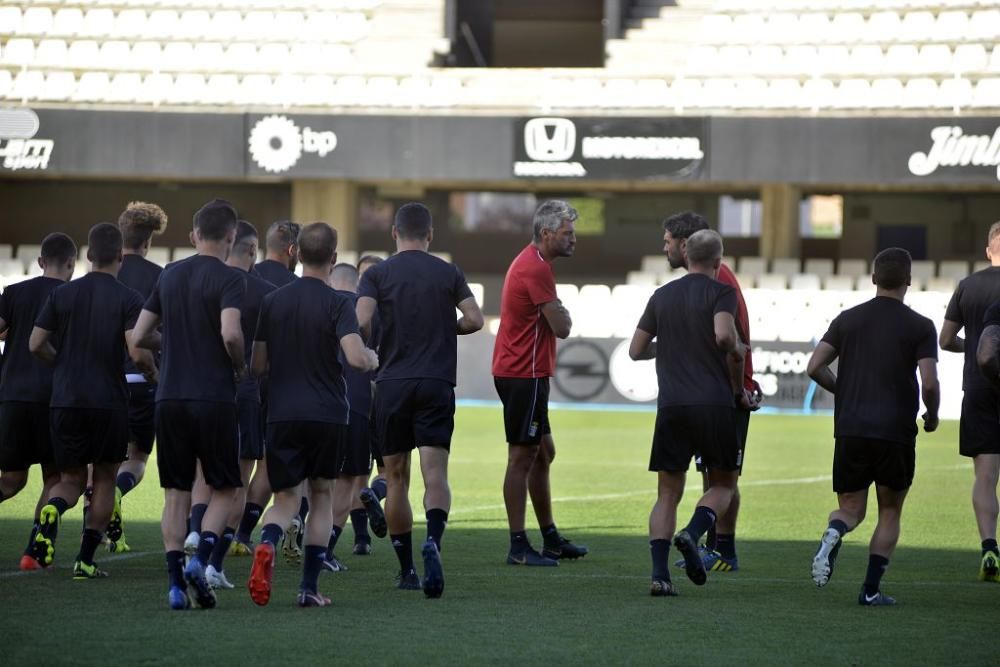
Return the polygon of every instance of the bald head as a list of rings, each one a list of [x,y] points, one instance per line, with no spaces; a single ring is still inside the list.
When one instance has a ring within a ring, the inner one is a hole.
[[[299,259],[303,265],[313,268],[322,268],[328,265],[334,260],[337,244],[337,232],[330,226],[323,222],[317,222],[304,226],[297,237]]]
[[[693,233],[687,240],[685,251],[689,267],[697,266],[701,268],[712,268],[720,261],[723,254],[723,242],[721,236],[713,230],[706,229]]]

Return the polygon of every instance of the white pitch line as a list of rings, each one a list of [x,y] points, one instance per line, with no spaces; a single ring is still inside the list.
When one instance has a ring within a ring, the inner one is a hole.
[[[131,552],[129,553],[109,556],[105,558],[100,558],[100,564],[123,561],[151,555],[155,552]],[[0,572],[0,578],[9,578],[28,575],[39,574],[44,574],[51,571],[51,567],[47,569],[28,571],[20,571]]]

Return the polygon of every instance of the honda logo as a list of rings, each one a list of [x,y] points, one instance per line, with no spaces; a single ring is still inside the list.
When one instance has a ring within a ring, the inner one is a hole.
[[[561,118],[534,118],[526,122],[524,129],[524,143],[526,153],[531,160],[547,162],[556,162],[569,160],[575,151],[576,145],[576,127],[572,120]]]

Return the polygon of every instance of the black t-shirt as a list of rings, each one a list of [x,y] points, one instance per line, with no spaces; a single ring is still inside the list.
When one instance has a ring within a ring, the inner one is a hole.
[[[358,331],[358,323],[352,300],[335,291],[322,281],[314,278],[302,278],[272,292],[264,298],[254,340],[267,344],[268,371],[267,422],[314,421],[347,425],[350,411],[340,352],[340,339]]]
[[[242,269],[231,267],[233,271],[246,278],[246,292],[241,313],[241,325],[244,338],[246,363],[250,364],[252,352],[252,346],[263,298],[277,288],[255,273],[243,271]],[[238,396],[259,399],[259,384],[258,379],[251,376],[241,382],[237,389]]]
[[[960,282],[950,301],[944,318],[963,326],[965,331],[963,390],[991,388],[989,382],[982,376],[977,366],[976,353],[985,315],[987,308],[1000,299],[1000,267],[989,267],[967,277]]]
[[[988,326],[1000,326],[1000,300],[990,305],[985,314],[983,320],[983,330]]]
[[[28,342],[36,320],[51,292],[65,283],[59,279],[41,276],[7,286],[0,298],[0,316],[8,326],[4,351],[2,372],[0,372],[0,401],[17,401],[43,404],[48,405],[51,400],[53,369],[33,355],[29,350]],[[58,341],[53,339],[53,345],[58,348]]]
[[[375,372],[363,373],[349,366],[341,352],[341,364],[344,370],[344,376],[347,383],[347,388],[350,410],[355,413],[363,414],[366,418],[371,414],[372,390],[371,383],[375,377]],[[356,307],[357,295],[351,292],[336,290],[337,294],[341,295],[350,300],[352,309]]]
[[[737,307],[737,296],[734,289],[703,274],[690,273],[657,289],[650,299],[637,327],[655,336],[657,343],[656,366],[659,388],[658,407],[706,405],[734,406],[734,397],[726,354],[717,346],[714,323],[715,313],[726,312],[735,315]]]
[[[261,278],[277,287],[282,287],[292,282],[298,278],[295,273],[289,270],[286,265],[274,260],[265,259],[255,265],[255,269]]]
[[[408,379],[440,379],[456,385],[457,349],[457,319],[455,311],[457,304],[473,295],[461,270],[451,264],[418,249],[400,252],[368,269],[361,278],[358,296],[373,298],[377,303],[377,312],[382,327],[379,342],[380,366],[376,381]]]
[[[128,254],[123,257],[122,265],[118,275],[119,281],[138,292],[145,301],[151,294],[161,273],[164,269],[157,264],[148,260],[137,254]],[[126,373],[135,374],[140,372],[130,358],[126,358]],[[160,363],[158,354],[155,362]]]
[[[235,383],[233,365],[221,337],[221,312],[228,308],[241,309],[246,292],[246,278],[215,257],[196,255],[167,266],[144,307],[162,319],[162,362],[156,400],[188,400],[218,402],[235,402]]]
[[[835,437],[869,438],[913,444],[917,433],[916,419],[919,408],[919,390],[917,378],[917,364],[920,359],[937,359],[937,333],[931,320],[918,314],[898,300],[890,297],[876,297],[869,301],[843,312],[834,319],[822,340],[836,349],[839,357],[835,397]]]
[[[36,321],[36,326],[57,334],[58,347],[54,369],[51,406],[61,408],[126,409],[128,396],[124,373],[125,332],[133,328],[142,308],[142,298],[139,293],[123,284],[110,274],[93,272],[54,289]]]

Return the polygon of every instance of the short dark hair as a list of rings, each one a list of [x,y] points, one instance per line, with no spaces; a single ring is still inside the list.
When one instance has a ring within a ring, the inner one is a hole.
[[[194,227],[205,241],[222,241],[228,233],[237,227],[238,217],[237,211],[231,203],[222,199],[214,199],[201,207],[194,215]]]
[[[395,214],[394,223],[398,236],[405,240],[423,240],[429,237],[433,224],[430,210],[424,204],[417,202],[411,202],[402,206]]]
[[[297,243],[302,263],[311,266],[320,266],[328,263],[332,260],[337,248],[337,231],[325,222],[317,222],[304,226],[298,236]]]
[[[238,245],[246,242],[250,239],[258,239],[258,233],[255,227],[249,222],[245,220],[239,220],[237,224],[237,228],[234,245]]]
[[[338,263],[333,268],[331,275],[332,279],[351,281],[356,287],[359,279],[359,271],[353,264],[347,263]]]
[[[383,259],[376,255],[363,255],[358,261],[356,266],[359,272],[360,272],[362,265],[368,264],[375,265],[383,261]]]
[[[895,290],[909,284],[911,277],[911,269],[912,259],[910,254],[907,250],[893,246],[879,252],[874,259],[873,266],[873,278],[876,285],[882,289]]]
[[[105,222],[97,224],[90,229],[88,236],[88,259],[97,267],[105,267],[117,260],[121,255],[123,247],[123,237],[117,225]]]
[[[684,211],[670,216],[662,222],[664,230],[670,232],[671,236],[676,239],[681,240],[687,239],[696,232],[710,228],[706,219],[700,214],[690,211]]]
[[[269,251],[281,253],[286,251],[291,246],[297,244],[297,240],[301,230],[301,226],[297,223],[285,220],[272,223],[269,227],[266,236],[266,246]]]
[[[76,244],[69,236],[63,233],[49,233],[42,241],[40,255],[43,260],[64,263],[77,257],[78,251]]]
[[[133,250],[140,249],[154,234],[164,233],[168,223],[168,217],[161,207],[155,204],[137,201],[129,203],[118,219],[118,225],[123,237],[124,246]]]

